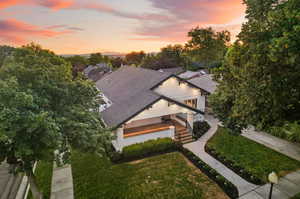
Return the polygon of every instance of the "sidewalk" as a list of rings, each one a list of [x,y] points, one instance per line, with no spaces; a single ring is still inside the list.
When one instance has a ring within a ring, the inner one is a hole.
[[[261,132],[255,131],[253,127],[243,131],[242,136],[243,136],[254,141],[266,146],[274,150],[294,159],[300,161],[300,144],[292,143],[288,141],[279,138],[271,135],[264,132]]]

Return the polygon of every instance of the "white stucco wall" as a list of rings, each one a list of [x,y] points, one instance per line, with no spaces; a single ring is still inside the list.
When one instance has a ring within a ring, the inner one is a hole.
[[[143,119],[141,120],[135,121],[137,120],[126,123],[125,128],[131,128],[135,127],[148,125],[153,124],[161,123],[161,121],[162,121],[160,117],[156,117],[156,118]]]
[[[169,97],[173,99],[176,99],[181,101],[192,98],[196,98],[199,95],[201,95],[201,93],[199,89],[194,88],[190,87],[187,83],[183,83],[183,82],[179,84],[178,78],[172,77],[161,84],[160,86],[153,90],[156,92],[162,95]]]
[[[161,99],[153,105],[152,106],[151,108],[145,110],[130,120],[129,123],[136,120],[140,120],[145,119],[159,117],[166,115],[170,115],[179,113],[183,113],[194,112],[190,110],[181,106],[176,105],[178,104],[173,104],[169,106],[168,105],[168,101]]]
[[[183,82],[179,84],[179,80],[174,77],[172,77],[167,80],[161,85],[155,89],[153,90],[156,92],[160,94],[161,95],[166,96],[170,98],[183,103],[185,101],[184,100],[197,98],[198,102],[197,105],[197,109],[204,111],[205,107],[205,96],[201,96],[201,92],[199,89],[191,87],[191,86],[186,83]]]

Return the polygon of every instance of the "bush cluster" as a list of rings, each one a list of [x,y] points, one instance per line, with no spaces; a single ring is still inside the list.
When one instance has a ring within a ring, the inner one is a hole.
[[[143,158],[148,157],[154,155],[170,152],[176,151],[178,148],[178,144],[174,142],[171,138],[158,138],[158,139],[146,141],[146,142],[134,144],[129,146],[124,147],[122,153],[115,151],[110,152],[109,155],[110,159],[114,162],[125,162]]]
[[[290,141],[300,143],[300,122],[294,121],[296,122],[287,122],[282,126],[274,126],[268,129],[267,128],[267,132],[273,135]]]
[[[238,198],[238,191],[236,187],[229,181],[221,175],[215,170],[208,165],[190,151],[188,149],[181,147],[180,149],[181,151],[185,156],[187,158],[198,168],[204,173],[211,179],[217,183],[224,191],[230,198]]]
[[[264,182],[260,179],[253,175],[249,172],[239,165],[235,163],[230,160],[227,159],[215,150],[214,149],[210,149],[206,144],[205,149],[205,151],[213,157],[218,160],[236,173],[243,178],[250,182],[255,184],[260,185],[264,184]]]
[[[210,129],[210,125],[205,121],[196,121],[198,122],[194,122],[193,127],[193,134],[196,139],[198,139],[203,135]]]

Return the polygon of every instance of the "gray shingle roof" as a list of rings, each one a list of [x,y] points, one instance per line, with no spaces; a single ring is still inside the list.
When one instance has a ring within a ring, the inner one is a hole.
[[[211,75],[207,74],[206,75],[202,75],[198,77],[193,78],[189,80],[188,81],[196,86],[205,90],[209,92],[209,93],[213,93],[216,90],[217,84],[218,83],[213,80]]]
[[[128,119],[132,117],[138,113],[144,108],[148,105],[150,105],[160,99],[160,96],[152,91],[151,88],[158,84],[166,79],[172,75],[169,73],[164,73],[157,71],[140,68],[125,66],[127,67],[122,67],[116,71],[103,77],[103,78],[96,82],[97,88],[101,90],[107,98],[108,98],[112,101],[112,105],[108,108],[102,112],[102,116],[106,124],[110,127],[118,126]]]
[[[175,68],[168,68],[158,69],[164,72],[171,73],[176,75],[185,71],[184,70],[182,67],[177,67]]]
[[[84,73],[86,77],[96,82],[97,81],[103,77],[103,76],[112,71],[111,67],[108,64],[104,63],[100,63],[96,65],[95,66],[91,65],[84,69],[83,73]]]

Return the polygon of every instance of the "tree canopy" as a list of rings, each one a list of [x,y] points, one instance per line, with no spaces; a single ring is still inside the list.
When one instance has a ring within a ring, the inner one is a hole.
[[[285,120],[294,121],[300,119],[300,30],[300,0],[294,0],[285,1],[275,0],[245,0],[244,2],[247,6],[246,14],[247,22],[243,24],[241,33],[238,35],[238,39],[226,55],[224,64],[220,69],[216,71],[216,78],[219,83],[219,86],[215,94],[213,94],[210,100],[215,113],[223,120],[223,122],[234,129],[239,130],[248,124],[252,124],[259,128],[267,128],[273,125],[281,125]]]
[[[65,59],[71,63],[72,67],[72,71],[73,77],[77,77],[79,75],[77,74],[81,72],[85,69],[89,62],[88,63],[88,59],[82,56],[78,55],[73,55],[75,56],[66,57]]]
[[[92,82],[84,80],[79,77],[75,79],[72,78],[71,65],[62,58],[56,55],[52,51],[42,49],[40,46],[32,44],[14,50],[13,55],[6,58],[4,63],[0,70],[0,162],[5,160],[9,163],[17,166],[17,171],[25,172],[29,179],[31,186],[32,193],[35,198],[41,198],[42,194],[39,191],[35,183],[32,169],[35,162],[40,160],[49,161],[53,161],[53,152],[56,150],[63,155],[62,161],[67,162],[71,147],[84,151],[97,152],[101,153],[110,139],[110,133],[103,128],[98,110],[99,102],[99,93]]]
[[[185,67],[186,63],[186,58],[184,54],[184,47],[181,45],[169,45],[160,49],[162,50],[157,54],[156,55],[152,54],[146,56],[143,61],[141,65],[141,67],[148,68],[156,70],[164,68],[166,68]]]
[[[190,58],[194,61],[202,63],[206,65],[207,67],[211,65],[215,65],[217,63],[221,63],[226,52],[230,41],[230,32],[227,31],[215,32],[211,27],[207,28],[201,28],[197,27],[188,32],[188,37],[191,39],[186,43],[185,47],[187,52]]]
[[[103,55],[100,53],[94,53],[90,54],[90,55],[88,59],[88,64],[91,65],[95,65],[103,62],[106,63],[110,63],[110,58],[108,56],[104,55]]]
[[[133,52],[126,54],[125,59],[126,64],[132,65],[132,64],[137,66],[140,65],[143,59],[146,55],[144,51],[136,52],[133,51]]]

